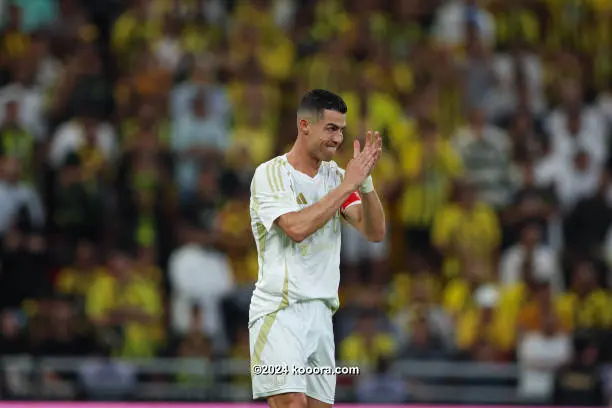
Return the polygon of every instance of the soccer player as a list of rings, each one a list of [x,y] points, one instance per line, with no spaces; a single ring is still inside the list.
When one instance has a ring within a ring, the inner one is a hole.
[[[363,151],[358,140],[353,141],[354,156],[344,171],[332,160],[337,149],[341,146],[346,122],[347,105],[339,96],[324,90],[312,90],[302,98],[297,115],[298,134],[292,149],[286,154],[257,166],[251,186],[250,216],[259,257],[258,278],[250,305],[249,324],[253,399],[266,398],[271,408],[328,408],[334,403],[336,375],[301,375],[292,371],[293,367],[335,368],[335,352],[332,317],[339,306],[338,294],[341,235],[341,223],[344,219],[371,241],[381,242],[387,233],[384,212],[370,175],[382,152],[382,142],[378,133],[367,132]]]

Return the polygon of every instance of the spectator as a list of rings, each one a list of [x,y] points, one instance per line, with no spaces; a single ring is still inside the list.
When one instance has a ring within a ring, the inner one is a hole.
[[[605,388],[602,377],[596,366],[600,353],[597,343],[591,339],[578,337],[574,337],[573,348],[573,359],[569,365],[560,369],[555,376],[554,389],[551,402],[557,406],[572,406],[579,405],[606,406]]]
[[[431,249],[431,229],[435,218],[443,207],[450,194],[451,182],[462,173],[461,159],[447,142],[443,141],[435,124],[430,121],[424,121],[419,129],[419,138],[412,143],[408,144],[402,153],[402,179],[401,218],[404,226],[406,246],[413,251],[426,251]]]
[[[569,290],[560,297],[561,309],[561,313],[566,316],[572,321],[575,332],[586,331],[593,331],[597,332],[608,328],[612,326],[612,310],[610,310],[610,297],[602,287],[602,280],[594,263],[588,260],[580,260],[574,264],[571,269]]]
[[[59,126],[53,137],[49,149],[49,163],[53,168],[58,169],[66,160],[70,153],[74,153],[82,157],[82,165],[84,166],[88,164],[95,169],[104,162],[109,163],[114,163],[117,158],[117,139],[115,131],[109,123],[99,121],[94,117],[86,113],[77,120],[70,121]]]
[[[101,206],[99,193],[88,188],[83,178],[81,160],[76,154],[72,153],[66,159],[59,171],[57,179],[53,187],[51,212],[53,229],[70,247],[80,239],[87,239],[97,242],[101,237],[103,207]]]
[[[397,351],[397,345],[392,335],[379,329],[377,323],[376,313],[373,310],[363,311],[359,317],[354,332],[342,341],[340,345],[339,358],[344,364],[355,365],[362,367],[371,367],[380,357],[393,357]]]
[[[557,199],[553,189],[545,186],[537,185],[536,170],[533,163],[526,162],[521,169],[523,174],[520,186],[514,194],[510,204],[501,214],[501,218],[506,227],[504,232],[506,237],[507,243],[514,243],[520,239],[520,226],[526,223],[535,224],[540,228],[542,242],[551,246],[555,243],[554,236],[555,217],[557,214]]]
[[[188,328],[187,312],[194,303],[201,306],[203,319],[202,328],[206,334],[213,338],[220,339],[218,345],[219,349],[225,347],[221,323],[221,299],[232,290],[234,285],[229,262],[226,256],[209,246],[198,242],[194,236],[190,236],[187,231],[181,231],[181,238],[182,246],[173,252],[169,262],[169,275],[171,290],[171,329],[177,333],[184,333]]]
[[[202,310],[198,305],[194,305],[191,310],[189,328],[185,335],[181,337],[175,351],[176,355],[180,357],[202,357],[211,359],[213,350],[211,337],[207,336],[204,330],[203,323],[204,320]]]
[[[185,114],[194,114],[193,110],[194,106],[193,101],[198,94],[205,96],[204,108],[209,108],[207,113],[220,124],[227,127],[231,111],[231,106],[226,88],[217,82],[217,73],[218,67],[209,59],[201,58],[195,60],[189,74],[189,79],[176,85],[171,91],[170,104],[171,118],[176,121]]]
[[[29,180],[33,180],[35,167],[34,161],[36,152],[35,147],[35,141],[32,135],[22,128],[19,123],[20,107],[17,101],[7,101],[4,106],[5,109],[3,122],[0,125],[0,155],[11,157],[18,159],[23,170],[25,178]]]
[[[425,300],[428,300],[439,304],[440,298],[440,293],[443,287],[433,263],[428,261],[425,257],[413,256],[407,253],[405,263],[406,269],[402,269],[392,277],[392,279],[387,288],[387,303],[390,315],[400,323],[402,319],[398,317],[403,314],[403,312],[412,308],[413,296],[417,296],[421,301],[415,302],[418,304]]]
[[[109,273],[102,276],[90,287],[86,299],[86,312],[104,341],[110,342],[113,354],[127,358],[150,357],[156,354],[165,340],[160,326],[163,315],[161,299],[159,293],[159,289],[155,283],[141,275],[137,275],[133,263],[133,259],[127,254],[121,251],[115,251],[108,259],[108,269]]]
[[[399,404],[404,403],[409,399],[408,384],[391,371],[390,360],[386,358],[379,358],[377,362],[374,372],[367,376],[359,379],[356,387],[357,401],[362,404],[374,403],[381,404]]]
[[[505,251],[501,258],[500,267],[500,281],[502,285],[510,286],[516,284],[525,278],[520,274],[523,272],[522,266],[525,262],[527,258],[531,258],[531,262],[537,273],[542,273],[552,277],[553,281],[553,288],[556,293],[562,293],[564,286],[562,273],[559,267],[557,254],[549,247],[542,244],[542,232],[539,224],[532,222],[526,222],[521,231],[521,237],[519,242]]]
[[[493,70],[493,63],[491,51],[478,37],[476,26],[470,24],[468,30],[468,36],[465,47],[466,52],[466,56],[463,68],[463,80],[465,84],[465,89],[464,102],[467,110],[472,110],[485,105],[496,84],[497,79]]]
[[[23,13],[22,8],[17,5],[12,3],[8,5],[6,12],[8,15],[3,23],[5,23],[2,28],[2,36],[1,49],[2,53],[12,60],[16,59],[23,56],[26,53],[29,46],[30,39],[23,29],[24,24],[23,19]]]
[[[443,338],[436,332],[431,329],[433,325],[427,315],[421,315],[417,314],[412,317],[411,327],[411,335],[407,344],[398,351],[398,357],[410,360],[442,360],[448,356],[448,350]]]
[[[478,38],[489,46],[494,44],[495,36],[495,22],[491,15],[477,4],[477,1],[471,0],[453,0],[448,2],[437,10],[433,30],[433,37],[445,45],[455,49],[459,49],[467,43],[467,36],[465,28],[469,23],[478,28]]]
[[[23,336],[23,327],[25,323],[25,316],[17,310],[11,310],[9,309],[4,311],[0,315],[1,330],[0,332],[0,353],[4,356],[19,355],[27,352],[27,344]]]
[[[478,360],[482,359],[483,351],[487,349],[487,360],[493,361],[508,353],[513,347],[513,337],[509,335],[512,326],[499,309],[499,291],[494,285],[482,285],[475,291],[473,304],[469,304],[456,315],[456,346],[462,355]]]
[[[454,342],[453,323],[446,311],[437,303],[433,297],[433,292],[430,287],[429,281],[422,279],[419,280],[415,279],[411,288],[410,302],[404,308],[399,310],[394,319],[395,327],[402,338],[402,343],[409,342],[413,335],[412,331],[416,328],[423,330],[419,323],[414,321],[422,318],[428,326],[427,338],[434,337],[441,345],[450,349],[454,347]],[[419,333],[424,336],[425,334]]]
[[[195,188],[199,162],[211,161],[218,162],[227,148],[229,142],[221,124],[207,110],[203,94],[198,94],[193,101],[193,114],[186,114],[175,122],[172,146],[179,163],[177,170],[178,178],[178,183],[181,193],[186,194],[192,193]]]
[[[487,124],[482,110],[478,109],[471,112],[469,125],[456,133],[453,142],[456,149],[462,158],[466,172],[466,177],[474,183],[478,193],[478,198],[482,201],[496,209],[500,209],[509,203],[510,196],[513,186],[510,170],[510,141],[506,133],[494,126]]]
[[[64,122],[77,115],[81,114],[83,109],[89,109],[97,113],[100,118],[107,119],[114,109],[114,99],[112,85],[109,81],[103,69],[98,50],[94,44],[82,42],[76,46],[76,52],[71,55],[58,85],[62,92],[53,93],[53,99],[50,103],[49,114],[52,119],[58,123]],[[72,124],[70,133],[79,133]],[[105,129],[98,129],[99,132],[110,132]],[[65,137],[72,141],[75,136],[71,138]]]
[[[243,123],[238,123],[233,126],[229,140],[230,145],[229,149],[233,151],[244,149],[248,156],[248,160],[253,163],[261,163],[271,156],[275,148],[274,143],[273,135],[266,123],[266,119],[264,116],[263,106],[255,102],[253,105],[249,107],[248,116]],[[256,94],[253,99],[257,100],[260,96]]]
[[[41,351],[44,355],[52,357],[68,357],[74,355],[88,355],[95,350],[94,340],[88,334],[83,332],[79,333],[75,314],[69,299],[58,298],[51,304],[52,310],[50,314],[51,320],[49,337]]]
[[[73,297],[80,302],[84,311],[84,305],[85,297],[92,283],[102,279],[106,271],[103,266],[98,263],[95,245],[91,241],[85,240],[80,240],[76,246],[73,260],[70,265],[60,270],[55,282],[56,291],[61,294]]]
[[[0,277],[0,309],[4,307],[20,307],[25,301],[34,301],[49,296],[52,291],[51,283],[46,271],[50,262],[46,239],[40,232],[32,229],[28,222],[26,214],[22,212],[19,217],[19,221],[4,237],[1,259],[3,268]]]
[[[122,133],[122,138],[121,143],[124,149],[129,149],[137,143],[139,136],[143,133],[156,135],[159,141],[161,146],[166,147],[170,144],[171,135],[171,126],[170,119],[163,112],[163,101],[152,98],[151,100],[145,100],[137,106],[137,111],[135,117],[131,117],[131,115],[124,119],[121,127]]]
[[[536,161],[543,156],[545,144],[544,138],[540,133],[535,120],[528,111],[520,110],[512,116],[508,128],[509,135],[512,147],[512,155],[511,159],[513,163],[524,164]]]
[[[608,196],[608,192],[611,185],[610,174],[606,171],[600,174],[596,186],[592,189],[583,182],[581,188],[584,193],[571,212],[567,214],[563,224],[565,242],[570,253],[589,253],[598,251],[601,246],[604,242],[608,230],[612,224],[611,213],[611,203]],[[578,183],[579,179],[574,181]],[[588,192],[584,190],[588,188]]]
[[[0,236],[4,235],[14,224],[17,220],[20,210],[25,209],[29,225],[33,228],[40,229],[44,227],[45,223],[45,214],[42,202],[38,193],[30,184],[23,181],[21,173],[21,166],[20,161],[16,158],[6,157],[1,160],[0,187]]]
[[[180,33],[180,22],[170,14],[166,14],[163,19],[162,28],[163,32],[163,36],[154,43],[154,51],[159,62],[162,67],[171,71],[175,72],[184,58],[184,53],[179,35]]]
[[[570,160],[579,152],[585,152],[591,159],[595,168],[599,168],[606,160],[608,156],[608,145],[606,138],[608,129],[604,117],[596,110],[583,104],[583,89],[577,81],[568,81],[562,87],[562,105],[551,113],[546,119],[545,126],[546,131],[551,139],[553,154],[561,159]]]
[[[433,243],[445,258],[443,267],[443,271],[447,279],[455,277],[460,273],[462,263],[468,259],[480,262],[485,262],[491,275],[492,262],[500,243],[501,234],[497,217],[490,206],[476,198],[476,187],[472,184],[464,182],[458,185],[457,192],[458,200],[454,203],[447,204],[435,217],[433,226],[432,239]]]
[[[16,102],[18,106],[17,119],[18,124],[38,141],[42,141],[46,136],[46,125],[43,108],[43,95],[42,91],[34,82],[34,65],[29,61],[25,59],[19,60],[12,60],[12,77],[13,81],[0,89],[0,106],[2,106],[1,112],[3,121],[14,118],[6,118],[7,113],[11,116],[10,107],[7,112],[6,103]]]
[[[520,397],[527,401],[545,401],[553,395],[554,389],[555,371],[571,361],[572,351],[571,339],[567,332],[561,331],[557,318],[552,313],[546,313],[543,317],[541,329],[526,332],[518,347],[518,360],[522,367],[519,379],[519,387],[518,392]]]
[[[33,57],[36,63],[36,67],[35,84],[46,94],[53,92],[54,88],[58,83],[63,73],[64,67],[52,49],[52,40],[43,34],[34,35],[31,46]]]
[[[576,153],[563,172],[557,173],[555,179],[555,189],[560,201],[561,209],[565,214],[569,214],[577,203],[581,200],[590,196],[596,192],[600,175],[599,169],[594,166],[593,158],[583,151]]]
[[[492,98],[487,99],[487,107],[488,117],[494,121],[502,121],[510,116],[519,109],[520,99],[520,88],[524,87],[528,95],[528,105],[525,112],[531,120],[532,115],[539,119],[547,107],[546,95],[544,91],[544,65],[539,54],[530,50],[526,44],[521,44],[520,40],[510,44],[510,50],[503,50],[494,55],[492,63],[493,72],[497,81],[495,89],[491,94]]]

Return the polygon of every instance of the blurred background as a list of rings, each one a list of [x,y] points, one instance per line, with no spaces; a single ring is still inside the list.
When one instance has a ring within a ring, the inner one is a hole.
[[[361,375],[338,379],[338,401],[582,405],[605,405],[611,396],[612,331],[612,185],[609,142],[612,119],[612,1],[602,0],[323,0],[1,0],[0,59],[0,399],[250,401],[248,307],[257,272],[257,257],[249,220],[249,184],[256,165],[287,150],[296,136],[295,111],[300,98],[310,88],[325,88],[343,95],[349,107],[346,141],[377,128],[385,136],[385,153],[373,176],[389,217],[389,235],[383,244],[366,243],[349,228],[343,234],[341,309],[335,316],[338,363],[361,367]],[[351,152],[349,143],[336,160],[344,167]]]

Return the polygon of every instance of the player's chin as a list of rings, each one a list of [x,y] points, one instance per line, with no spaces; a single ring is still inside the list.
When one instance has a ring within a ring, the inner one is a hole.
[[[336,153],[336,148],[332,148],[324,147],[321,149],[320,156],[322,157],[320,157],[322,161],[329,161],[333,159]]]

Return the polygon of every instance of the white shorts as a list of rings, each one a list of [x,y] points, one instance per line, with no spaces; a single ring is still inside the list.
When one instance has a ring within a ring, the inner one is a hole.
[[[387,236],[382,242],[371,242],[364,238],[358,230],[349,225],[343,225],[342,236],[342,242],[341,253],[343,258],[350,264],[355,264],[364,261],[369,261],[378,260],[387,256],[389,244]]]
[[[287,308],[259,318],[249,327],[253,399],[263,398],[279,394],[294,392],[303,394],[328,404],[334,404],[336,376],[329,374],[306,374],[282,373],[278,374],[272,373],[255,374],[253,368],[255,364],[264,367],[335,367],[335,348],[332,321],[332,312],[326,304],[320,301],[309,301],[291,305]]]

